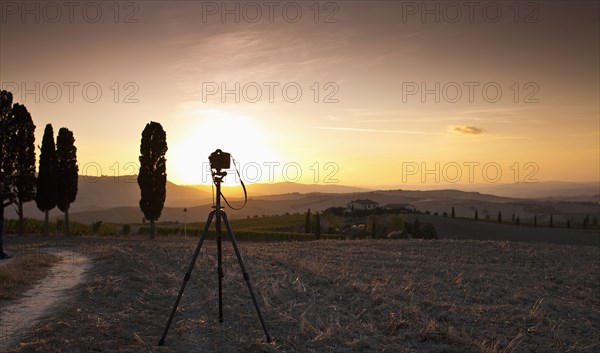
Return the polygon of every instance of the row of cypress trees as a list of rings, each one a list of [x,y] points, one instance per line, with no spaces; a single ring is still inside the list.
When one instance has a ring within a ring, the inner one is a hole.
[[[38,173],[36,175],[35,136],[35,126],[30,114],[25,106],[17,103],[13,104],[13,98],[10,92],[2,90],[0,94],[0,180],[4,185],[5,190],[14,193],[17,212],[19,219],[18,233],[24,235],[24,217],[23,204],[35,200],[37,206],[45,215],[44,235],[48,233],[48,212],[57,206],[65,215],[65,233],[69,234],[68,213],[71,203],[75,201],[77,193],[78,171],[75,140],[72,132],[64,127],[59,130],[55,145],[53,128],[51,124],[46,125],[42,141]]]
[[[4,190],[15,194],[16,207],[19,218],[18,233],[24,235],[24,219],[23,204],[35,200],[38,209],[45,213],[44,234],[48,234],[49,212],[57,206],[65,214],[64,231],[66,235],[70,234],[69,225],[69,207],[76,199],[78,188],[77,150],[73,133],[65,127],[59,129],[55,144],[53,127],[48,123],[45,128],[40,149],[39,167],[36,175],[35,134],[35,125],[26,107],[17,103],[13,104],[13,97],[11,92],[0,90],[0,180],[4,185]],[[151,237],[155,235],[155,221],[159,219],[166,197],[166,160],[165,156],[167,149],[166,134],[160,123],[149,122],[143,131],[140,149],[140,168],[138,176],[138,182],[141,192],[140,207],[146,219],[150,221]]]
[[[66,128],[60,128],[57,137],[55,145],[54,138],[53,128],[51,124],[47,124],[44,133],[42,140],[40,159],[36,188],[36,195],[35,199],[38,209],[45,213],[44,234],[48,234],[48,219],[49,211],[57,207],[65,214],[64,231],[66,235],[70,235],[69,222],[69,209],[71,204],[75,201],[78,190],[78,167],[76,154],[77,150],[74,144],[75,140],[72,132]]]

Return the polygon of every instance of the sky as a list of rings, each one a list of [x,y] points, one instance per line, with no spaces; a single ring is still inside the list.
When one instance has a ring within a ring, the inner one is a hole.
[[[246,182],[294,182],[399,188],[548,181],[600,181],[599,5],[597,1],[483,2],[389,1],[223,1],[124,1],[26,2],[0,1],[0,87],[13,93],[14,101],[26,105],[36,125],[36,143],[40,143],[45,124],[51,123],[56,133],[63,126],[75,132],[80,174],[122,177],[137,173],[141,131],[150,120],[161,123],[167,134],[167,174],[170,181],[179,184],[209,183],[208,155],[218,148],[233,155]]]

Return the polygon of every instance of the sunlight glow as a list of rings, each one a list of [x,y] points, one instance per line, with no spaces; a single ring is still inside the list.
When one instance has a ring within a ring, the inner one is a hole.
[[[208,171],[208,156],[218,148],[226,152],[230,152],[242,169],[250,164],[261,166],[261,170],[254,168],[251,177],[263,180],[265,176],[256,174],[263,173],[263,164],[278,160],[278,155],[272,147],[272,137],[263,123],[253,116],[235,114],[224,110],[211,108],[199,110],[191,114],[191,123],[187,132],[183,134],[184,138],[172,144],[168,153],[169,165],[169,179],[179,184],[205,184],[210,183]]]

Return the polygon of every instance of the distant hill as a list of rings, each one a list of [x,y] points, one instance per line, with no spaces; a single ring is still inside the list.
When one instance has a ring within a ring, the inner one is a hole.
[[[78,181],[78,192],[76,201],[71,206],[70,213],[73,214],[78,212],[99,211],[121,207],[133,207],[138,208],[140,196],[140,191],[137,182],[137,176],[133,176],[122,178],[115,178],[107,176],[97,177],[83,176],[79,176]],[[167,182],[165,206],[179,206],[184,207],[206,203],[210,202],[212,195],[208,192],[202,191],[195,188],[177,185],[171,182]],[[26,217],[42,219],[44,214],[36,208],[35,201],[24,204],[24,210]],[[16,213],[11,210],[12,207],[8,207],[5,211],[6,218],[17,218]],[[62,213],[55,208],[50,214],[53,218],[58,216]]]
[[[596,201],[600,200],[600,182],[573,182],[551,181],[545,182],[529,183],[491,184],[484,184],[462,185],[458,188],[467,191],[475,190],[480,192],[509,197],[547,199],[558,199],[566,201]]]
[[[289,213],[304,213],[309,207],[313,212],[325,210],[330,207],[343,207],[352,200],[367,198],[379,202],[380,206],[397,203],[412,203],[419,211],[443,214],[446,211],[449,215],[453,206],[458,217],[472,218],[476,208],[481,219],[488,216],[494,220],[499,211],[509,220],[513,213],[520,216],[524,220],[537,215],[541,221],[553,214],[557,221],[568,216],[579,222],[578,217],[587,214],[597,214],[599,204],[590,202],[545,201],[502,197],[493,195],[453,190],[421,191],[390,190],[388,191],[372,191],[360,193],[341,194],[331,193],[311,193],[305,194],[295,193],[250,197],[247,206],[240,211],[232,210],[227,207],[230,218],[238,218]],[[140,222],[142,215],[138,207],[122,207],[99,211],[72,213],[70,218],[88,223],[97,220],[119,223]],[[188,208],[187,222],[204,221],[211,208],[212,203],[208,202]],[[165,207],[161,216],[161,221],[184,221],[183,207]],[[243,200],[231,197],[230,202],[234,207],[240,206]]]
[[[275,183],[267,183],[245,184],[249,196],[276,195],[295,193],[306,194],[309,193],[353,193],[369,191],[371,189],[333,184],[306,184],[286,182],[279,182]],[[234,181],[230,183],[226,181],[223,185],[223,193],[232,197],[243,197],[243,189],[241,184],[233,185]],[[187,185],[187,187],[192,187],[207,193],[211,193],[211,185]]]
[[[369,199],[379,202],[381,207],[389,204],[410,203],[423,212],[450,213],[453,206],[458,217],[472,217],[476,208],[481,218],[488,216],[493,219],[501,211],[506,218],[514,213],[522,218],[549,215],[567,215],[598,214],[598,197],[585,193],[594,191],[592,183],[547,183],[541,186],[521,185],[515,186],[487,185],[487,189],[495,188],[514,197],[502,196],[477,191],[445,190],[371,190],[340,185],[313,185],[289,183],[269,184],[251,184],[247,186],[249,200],[247,206],[241,211],[228,210],[230,218],[242,218],[250,216],[305,212],[309,207],[313,212],[332,207],[342,207],[352,200]],[[98,220],[117,223],[139,223],[143,216],[138,205],[140,194],[135,176],[130,180],[122,178],[80,176],[77,200],[72,205],[70,215],[72,220],[90,223]],[[207,185],[183,186],[168,182],[166,203],[160,221],[184,221],[183,207],[188,209],[187,221],[204,221],[212,204],[212,188]],[[223,192],[234,206],[241,206],[242,188],[238,185],[224,187]],[[35,202],[25,204],[25,217],[43,219],[43,213],[36,209]],[[52,220],[63,215],[55,208],[50,215]],[[5,212],[6,217],[16,218],[16,213],[9,208]],[[541,199],[529,198],[528,195],[547,195]],[[560,198],[557,193],[567,193],[570,189],[572,193]]]

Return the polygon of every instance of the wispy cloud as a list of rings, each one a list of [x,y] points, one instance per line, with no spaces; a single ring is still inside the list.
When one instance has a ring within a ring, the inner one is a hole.
[[[474,126],[456,126],[451,129],[455,132],[471,135],[479,135],[485,132],[485,130],[481,128]]]
[[[378,133],[397,134],[407,134],[430,135],[443,135],[442,133],[436,132],[432,132],[413,130],[401,130],[375,129],[359,128],[337,127],[325,127],[319,126],[315,129],[326,130],[340,131],[357,132]]]

